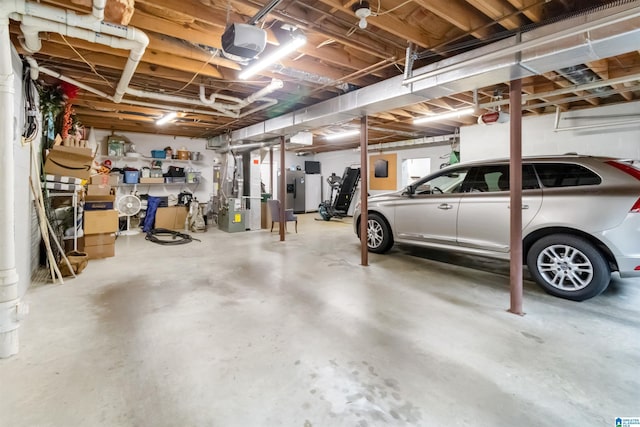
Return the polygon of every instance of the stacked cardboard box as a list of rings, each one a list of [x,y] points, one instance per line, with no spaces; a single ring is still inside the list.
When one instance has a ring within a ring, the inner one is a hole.
[[[115,244],[116,236],[114,232],[109,233],[102,233],[86,235],[84,237],[84,252],[88,254],[89,259],[93,259],[111,257],[115,256]]]
[[[180,230],[185,228],[185,222],[187,218],[188,210],[187,206],[173,206],[171,207],[159,207],[156,212],[155,219],[155,228],[161,228],[175,230]]]
[[[84,225],[84,251],[88,254],[90,259],[110,257],[115,256],[115,234],[118,230],[118,212],[112,208],[116,197],[107,193],[106,195],[86,195],[85,200]]]
[[[72,177],[78,178],[84,180],[88,180],[90,176],[93,160],[91,149],[78,147],[69,147],[60,145],[56,145],[50,150],[45,162],[44,169],[46,174],[57,176]]]

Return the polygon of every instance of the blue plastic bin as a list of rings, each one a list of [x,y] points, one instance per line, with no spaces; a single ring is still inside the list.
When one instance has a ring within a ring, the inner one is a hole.
[[[124,176],[124,181],[125,183],[134,184],[139,182],[139,171],[124,171],[125,175]]]

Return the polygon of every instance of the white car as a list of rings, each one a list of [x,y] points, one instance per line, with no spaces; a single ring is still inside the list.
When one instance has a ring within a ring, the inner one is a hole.
[[[640,170],[628,162],[613,158],[565,155],[523,159],[522,225],[524,259],[535,281],[549,293],[559,297],[580,301],[596,296],[605,290],[615,270],[622,278],[640,276]],[[458,164],[448,167],[419,180],[398,192],[372,196],[368,200],[368,247],[370,252],[385,253],[396,243],[408,244],[508,260],[510,256],[509,173],[509,159]],[[354,230],[359,235],[360,205],[354,211]]]

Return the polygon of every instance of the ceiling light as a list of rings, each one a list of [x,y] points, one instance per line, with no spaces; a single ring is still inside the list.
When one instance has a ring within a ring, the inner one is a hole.
[[[165,115],[157,120],[156,123],[158,125],[163,125],[171,121],[177,117],[177,113],[175,112],[170,112]]]
[[[361,1],[361,2],[352,6],[352,8],[356,16],[360,19],[358,24],[359,28],[364,29],[367,27],[367,22],[366,18],[371,16],[371,10],[369,6],[369,3],[365,1]]]
[[[291,39],[272,52],[260,58],[260,59],[253,63],[239,74],[240,79],[244,80],[254,75],[297,49],[306,43],[307,39],[301,32],[297,34],[292,34]]]
[[[438,114],[414,119],[412,124],[422,124],[430,122],[442,120],[446,119],[457,118],[467,115],[473,114],[475,110],[474,108],[467,108],[465,109],[457,110],[442,114]]]
[[[327,135],[324,136],[325,139],[329,141],[334,140],[341,139],[349,137],[358,135],[360,134],[360,130],[356,129],[357,130],[353,130],[335,133]]]

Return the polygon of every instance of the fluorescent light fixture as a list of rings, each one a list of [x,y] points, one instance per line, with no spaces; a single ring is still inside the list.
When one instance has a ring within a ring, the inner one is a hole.
[[[413,120],[413,124],[420,124],[447,119],[456,118],[474,113],[474,108],[467,108],[463,109],[449,112],[443,114],[439,114],[417,118]]]
[[[177,117],[177,113],[175,112],[170,112],[165,115],[157,120],[156,123],[158,125],[163,125],[171,121]]]
[[[326,134],[324,138],[329,141],[345,138],[361,134],[360,133],[360,129],[356,129],[356,130],[345,131],[327,135]]]
[[[243,80],[245,80],[294,51],[305,44],[307,40],[303,33],[292,35],[292,39],[272,52],[262,57],[240,73],[238,77]]]

